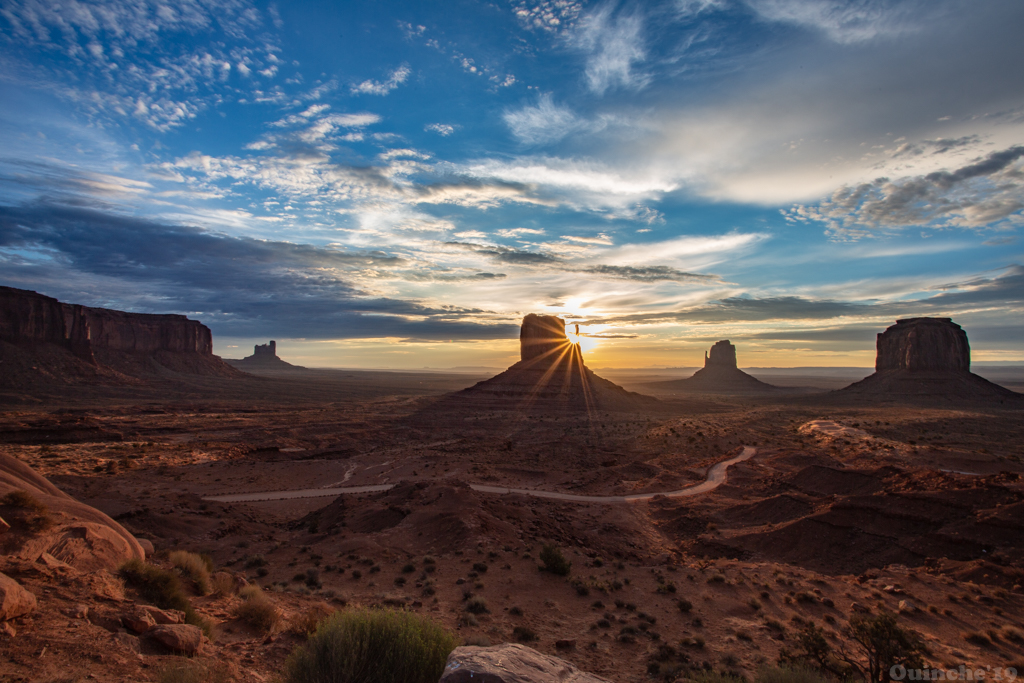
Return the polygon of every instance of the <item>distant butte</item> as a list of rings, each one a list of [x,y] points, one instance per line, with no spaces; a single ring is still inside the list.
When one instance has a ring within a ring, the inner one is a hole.
[[[725,394],[759,394],[785,392],[789,390],[765,383],[738,369],[737,362],[736,347],[728,340],[721,340],[714,344],[709,352],[705,352],[704,367],[689,378],[656,383],[660,390],[673,390],[683,392]]]
[[[276,351],[276,341],[271,340],[266,344],[258,344],[254,346],[254,354],[239,360],[227,359],[228,364],[244,371],[251,370],[304,370],[304,367],[291,364],[278,357]]]
[[[935,318],[919,317],[899,320],[877,336],[876,372],[866,378],[838,391],[839,395],[899,399],[904,398],[943,402],[973,400],[1018,401],[1024,399],[1024,395],[1013,392],[970,372],[970,348],[966,332],[949,318]]]
[[[656,399],[631,392],[595,374],[585,365],[582,352],[578,344],[573,343],[566,337],[564,320],[555,316],[529,314],[523,319],[520,335],[521,360],[500,374],[453,395],[456,400],[473,399],[477,405],[493,409],[502,408],[528,409],[535,408],[554,408],[573,411],[613,410],[622,411],[637,410],[660,405]]]

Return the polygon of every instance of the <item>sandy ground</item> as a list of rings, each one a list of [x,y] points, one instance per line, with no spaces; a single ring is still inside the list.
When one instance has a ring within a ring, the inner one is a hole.
[[[73,496],[108,513],[159,550],[183,549],[209,554],[216,565],[266,587],[288,616],[298,617],[313,604],[403,606],[438,620],[472,642],[507,642],[516,626],[531,628],[539,639],[529,644],[615,681],[648,681],[647,664],[664,643],[695,665],[748,675],[776,658],[805,622],[813,622],[842,638],[846,621],[860,610],[890,610],[925,637],[936,664],[1004,665],[1024,660],[1021,644],[998,635],[1023,626],[1024,528],[1024,413],[983,406],[948,408],[848,405],[797,397],[769,400],[692,397],[666,400],[664,410],[654,413],[528,414],[494,410],[453,414],[441,421],[430,408],[438,395],[477,382],[475,375],[310,371],[302,375],[201,382],[161,397],[158,388],[127,395],[112,391],[18,403],[0,415],[0,449],[25,461]],[[52,681],[61,661],[77,676],[106,680],[153,680],[165,654],[109,652],[98,659],[90,654],[112,637],[98,618],[87,624],[65,616],[71,605],[92,599],[100,613],[116,609],[85,583],[27,571],[20,577],[42,597],[37,615],[23,619],[0,662],[7,680]],[[239,680],[268,681],[301,637],[284,631],[269,639],[231,617],[237,597],[196,597],[196,606],[220,625],[209,655],[231,663]],[[747,445],[757,454],[730,467],[727,482],[703,495],[606,504],[474,491],[470,484],[604,497],[675,491],[702,482],[716,464],[741,454]],[[218,502],[203,497],[273,491],[392,485],[388,491],[259,502]],[[569,578],[538,571],[538,553],[545,543],[559,546],[574,565]],[[470,597],[483,598],[488,611],[472,615],[464,609]],[[987,646],[965,635],[991,632]]]

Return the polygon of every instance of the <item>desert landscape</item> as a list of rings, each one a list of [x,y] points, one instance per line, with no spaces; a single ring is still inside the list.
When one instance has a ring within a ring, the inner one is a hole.
[[[5,288],[2,301],[3,412],[0,416],[0,510],[8,528],[4,534],[4,681],[153,680],[184,652],[214,680],[272,681],[318,620],[337,610],[379,606],[424,615],[473,647],[521,643],[608,681],[674,680],[712,673],[749,679],[766,666],[813,659],[806,637],[820,632],[830,650],[860,656],[850,623],[887,615],[918,635],[929,667],[1020,670],[1024,662],[1024,463],[1024,397],[971,374],[967,334],[948,319],[901,320],[879,335],[877,373],[840,391],[778,389],[736,370],[736,349],[725,340],[713,346],[708,364],[726,368],[722,387],[640,376],[630,391],[594,374],[555,316],[526,316],[521,331],[522,360],[494,378],[455,374],[320,370],[291,366],[263,346],[264,363],[223,361],[209,352],[208,329],[182,318],[82,311],[30,292]],[[180,574],[197,639],[170,630],[187,627],[132,579],[125,563],[133,560]],[[93,330],[80,341],[68,319]],[[252,611],[255,589],[268,610]]]

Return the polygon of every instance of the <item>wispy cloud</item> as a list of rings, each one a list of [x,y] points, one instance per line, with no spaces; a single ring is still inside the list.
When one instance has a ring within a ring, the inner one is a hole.
[[[794,24],[819,31],[837,43],[859,43],[881,37],[892,37],[913,28],[918,11],[926,9],[927,5],[916,6],[915,2],[898,3],[891,0],[860,0],[854,3],[843,0],[747,0],[747,4],[760,16],[769,21]]]
[[[579,20],[573,32],[569,37],[569,44],[586,55],[585,77],[590,90],[598,94],[603,94],[611,88],[621,87],[631,89],[640,89],[650,82],[650,74],[635,71],[634,66],[647,58],[642,32],[644,23],[638,13],[628,14],[614,12],[614,4],[606,3]]]
[[[430,123],[423,127],[425,131],[437,133],[443,137],[447,137],[451,135],[455,132],[456,128],[455,126],[449,124],[435,123]]]
[[[406,81],[411,72],[407,65],[402,65],[395,69],[386,80],[382,81],[367,80],[355,85],[351,86],[351,93],[356,94],[386,95],[398,87]]]
[[[881,178],[872,182],[840,188],[827,200],[816,206],[799,205],[783,213],[790,221],[817,221],[825,223],[830,234],[838,238],[853,239],[883,231],[912,226],[977,228],[1009,220],[1024,224],[1024,163],[1024,146],[1016,146],[990,154],[984,158],[952,171],[936,171],[926,175],[892,180]]]
[[[589,127],[587,122],[576,116],[568,107],[556,105],[553,101],[551,95],[545,93],[540,96],[536,105],[529,105],[516,109],[509,109],[504,112],[503,119],[513,135],[523,143],[534,145],[555,142],[573,133]]]

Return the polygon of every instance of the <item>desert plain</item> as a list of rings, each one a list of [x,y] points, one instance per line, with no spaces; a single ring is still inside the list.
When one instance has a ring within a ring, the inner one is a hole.
[[[1024,479],[1024,410],[998,402],[869,400],[830,392],[828,374],[803,373],[803,391],[759,396],[680,394],[655,371],[608,373],[619,385],[653,398],[637,410],[522,409],[496,401],[451,404],[451,394],[487,378],[485,374],[275,368],[227,377],[171,375],[129,387],[91,385],[52,391],[6,392],[0,422],[0,454],[18,459],[74,498],[107,514],[135,536],[152,542],[158,564],[176,549],[207,555],[217,571],[264,589],[281,613],[272,629],[259,629],[235,615],[240,598],[233,591],[195,592],[190,602],[214,626],[199,658],[228,667],[237,680],[270,681],[304,635],[296,625],[310,614],[359,605],[413,610],[454,630],[465,644],[521,642],[612,681],[670,680],[689,668],[752,676],[814,623],[840,646],[851,616],[887,612],[921,635],[934,667],[1024,667]],[[17,636],[5,640],[1,666],[4,681],[151,680],[173,655],[153,642],[125,645],[115,636],[124,604],[138,598],[122,584],[8,557],[4,569],[38,597],[38,609],[16,622]],[[540,570],[543,546],[556,546],[572,564],[568,577]],[[689,496],[716,464],[737,458],[711,490]]]

